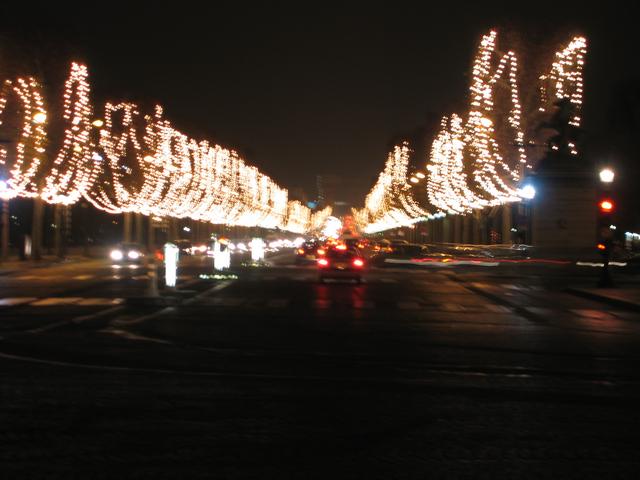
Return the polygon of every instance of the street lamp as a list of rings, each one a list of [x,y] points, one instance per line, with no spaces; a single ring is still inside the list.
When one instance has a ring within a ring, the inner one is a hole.
[[[47,118],[47,117],[46,113],[42,112],[36,112],[33,117],[33,121],[37,124],[42,124],[46,122]]]
[[[601,182],[606,183],[612,183],[614,179],[615,175],[615,173],[612,169],[608,168],[603,168],[599,173],[599,175]]]
[[[523,186],[518,190],[518,193],[522,198],[528,200],[532,200],[534,197],[535,199],[536,191],[535,187],[531,184],[527,184]]]

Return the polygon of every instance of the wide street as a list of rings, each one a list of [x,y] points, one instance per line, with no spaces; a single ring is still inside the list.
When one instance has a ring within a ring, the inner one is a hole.
[[[211,278],[210,258],[187,258],[179,270],[178,292],[149,297],[147,268],[115,270],[103,260],[53,265],[0,275],[0,334],[1,408],[0,457],[4,478],[494,478],[635,478],[640,465],[636,450],[640,426],[639,313],[576,296],[565,290],[570,284],[591,282],[595,273],[555,266],[427,268],[423,269],[371,268],[362,285],[334,282],[319,284],[314,266],[295,266],[289,252],[269,258],[270,267],[235,266],[226,277]]]

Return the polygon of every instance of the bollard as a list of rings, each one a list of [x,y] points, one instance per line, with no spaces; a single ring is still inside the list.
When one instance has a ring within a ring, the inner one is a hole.
[[[165,277],[165,282],[166,286],[171,288],[175,288],[176,284],[177,276],[177,271],[179,255],[179,250],[177,246],[172,243],[166,243],[164,246]]]

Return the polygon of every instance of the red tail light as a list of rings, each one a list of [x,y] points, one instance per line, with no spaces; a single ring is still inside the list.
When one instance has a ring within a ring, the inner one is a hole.
[[[356,267],[363,267],[364,265],[364,261],[361,259],[357,258],[353,260],[353,265]]]
[[[322,258],[318,260],[318,265],[321,267],[325,267],[329,265],[329,263],[327,259]]]

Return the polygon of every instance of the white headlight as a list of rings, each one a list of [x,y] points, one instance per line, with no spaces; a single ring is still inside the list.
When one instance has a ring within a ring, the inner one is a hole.
[[[140,252],[133,250],[132,250],[128,252],[128,258],[134,260],[139,258],[140,256]]]
[[[110,254],[111,258],[112,259],[117,261],[123,259],[123,255],[122,251],[118,250],[112,250]]]

